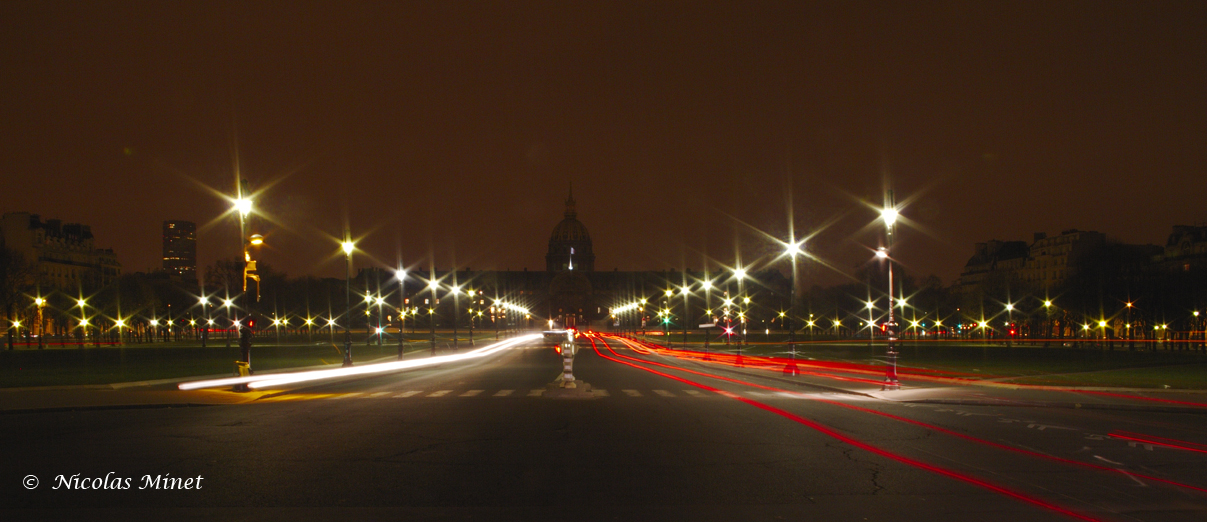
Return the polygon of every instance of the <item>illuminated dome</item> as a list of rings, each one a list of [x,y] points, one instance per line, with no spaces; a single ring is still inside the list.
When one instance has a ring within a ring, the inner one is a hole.
[[[566,208],[563,220],[555,226],[550,237],[547,257],[547,272],[571,270],[593,271],[595,257],[593,253],[590,236],[585,226],[577,220],[576,206],[571,187],[570,195],[566,201]]]

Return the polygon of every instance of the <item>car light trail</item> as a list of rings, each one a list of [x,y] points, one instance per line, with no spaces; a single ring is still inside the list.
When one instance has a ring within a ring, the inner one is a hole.
[[[592,348],[600,357],[645,371],[730,398],[780,416],[806,426],[826,435],[860,449],[921,469],[929,471],[971,484],[1028,503],[1080,520],[1089,521],[1098,521],[1096,519],[1018,492],[958,472],[905,457],[857,440],[842,434],[824,425],[767,404],[698,382],[659,371],[606,355],[599,351],[593,341]]]
[[[1176,449],[1202,453],[1207,453],[1207,445],[1148,435],[1123,432],[1113,432],[1108,435],[1113,438],[1137,442],[1145,444],[1154,445]]]
[[[1174,404],[1184,405],[1202,408],[1207,408],[1207,404],[1187,401],[1181,401],[1169,399],[1164,399],[1158,398],[1108,392],[1081,390],[1074,390],[1078,393],[1088,394],[1129,399],[1159,402]]]
[[[982,439],[923,422],[871,409],[815,397],[806,397],[810,400],[880,416],[915,425],[976,443],[1037,458],[1100,471],[1117,472],[1203,493],[1207,493],[1207,489],[1154,476],[1072,460],[1005,445]],[[621,355],[613,350],[603,338],[604,347],[617,356],[644,364],[658,366],[760,389],[799,396],[796,392],[736,379]],[[1207,453],[1206,451],[1183,447],[1172,444],[1134,439],[1143,443],[1154,444]],[[1163,440],[1207,448],[1205,445],[1170,439]],[[628,345],[631,341],[624,338],[612,337]],[[1111,433],[1112,437],[1123,439],[1129,438]],[[1162,438],[1146,435],[1139,435],[1143,437]]]
[[[860,406],[851,405],[836,401],[810,396],[806,399],[822,402],[826,404],[845,408],[896,420],[923,428],[930,429],[942,434],[949,435],[965,440],[1015,453],[1025,454],[1025,456],[1032,457],[1069,465],[1079,466],[1100,471],[1119,472],[1125,475],[1147,478],[1151,481],[1164,483],[1168,485],[1188,489],[1202,493],[1207,493],[1207,488],[1189,485],[1185,483],[1169,480],[1165,478],[1142,474],[1136,472],[1094,464],[1086,463],[1036,452],[978,438],[971,435],[967,435],[931,424],[908,418],[896,416],[892,414],[874,410]],[[797,395],[793,391],[745,381],[729,377],[725,377],[699,371],[684,369],[684,367],[673,366],[635,358],[617,353],[606,341],[601,339],[606,349],[614,355],[643,364],[665,367],[672,370],[680,371],[742,385],[748,387],[788,394]],[[1167,443],[1143,441],[1141,443],[1154,443],[1158,445],[1176,447],[1193,451],[1199,451],[1199,449],[1181,447]],[[1185,445],[1207,447],[1198,443],[1167,439],[1163,440],[1181,443]],[[611,337],[615,340],[622,342],[627,346],[632,342],[637,342],[621,337]],[[1151,435],[1138,435],[1155,439],[1162,439]],[[1118,436],[1110,434],[1118,439],[1126,439],[1126,436]]]
[[[184,390],[224,386],[246,383],[250,389],[263,388],[316,380],[379,373],[441,364],[486,356],[514,346],[541,338],[541,334],[529,334],[486,346],[466,353],[429,357],[420,359],[373,364],[353,367],[259,376],[239,377],[181,383],[177,388]]]

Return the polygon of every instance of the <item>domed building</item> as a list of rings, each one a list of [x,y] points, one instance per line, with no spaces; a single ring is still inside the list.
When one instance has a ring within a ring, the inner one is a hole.
[[[548,252],[546,256],[546,270],[550,272],[571,271],[593,272],[595,260],[593,252],[591,239],[586,228],[577,218],[576,208],[571,187],[569,196],[566,201],[566,208],[563,220],[555,226],[550,237]]]

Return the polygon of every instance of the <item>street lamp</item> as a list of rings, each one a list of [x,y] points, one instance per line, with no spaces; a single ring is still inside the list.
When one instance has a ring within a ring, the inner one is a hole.
[[[712,282],[706,271],[705,278],[701,283],[705,293],[705,324],[712,324],[711,307],[711,294]],[[709,339],[711,336],[711,332],[708,328],[704,328],[704,348],[706,352],[709,345]]]
[[[1135,346],[1134,343],[1134,335],[1132,331],[1132,327],[1131,314],[1133,306],[1132,302],[1128,301],[1126,304],[1127,318],[1127,334],[1129,345],[1129,351],[1134,351]]]
[[[434,313],[437,300],[436,293],[439,283],[435,276],[434,267],[429,282],[428,287],[430,295],[429,306],[428,305],[431,346],[431,350],[432,356],[436,354],[435,314]]]
[[[686,276],[684,279],[684,286],[680,288],[684,303],[683,317],[682,321],[683,325],[683,339],[684,349],[687,350],[687,342],[688,326],[690,314],[689,298],[690,296],[690,289],[686,282]]]
[[[351,310],[350,287],[350,276],[352,254],[356,245],[351,241],[346,239],[341,245],[342,249],[345,253],[346,265],[346,309],[344,329],[344,354],[343,367],[349,367],[353,365],[351,353],[352,342],[350,328],[349,324],[352,322]]]
[[[86,302],[83,298],[77,299],[77,305],[80,309],[81,346],[82,349],[85,346],[87,341],[87,331],[88,321],[86,317]]]
[[[405,286],[406,270],[401,268],[396,271],[396,277],[400,286],[399,324],[398,347],[398,359],[401,360],[404,352],[404,341],[403,336],[405,324],[405,317],[407,312],[406,301],[406,291]]]
[[[34,301],[37,308],[35,324],[39,326],[38,337],[38,349],[44,349],[45,325],[43,310],[46,303],[46,300],[38,296]]]
[[[1012,313],[1015,306],[1011,303],[1007,303],[1005,306],[1005,310],[1006,310],[1008,314],[1007,335],[1007,339],[1006,344],[1007,348],[1011,347],[1011,341],[1015,334],[1015,329],[1012,317]]]
[[[899,216],[896,206],[893,192],[890,188],[886,196],[886,204],[880,213],[886,227],[886,242],[884,247],[877,252],[878,257],[887,260],[888,286],[888,311],[887,338],[888,342],[886,375],[883,390],[896,390],[900,389],[897,372],[897,363],[898,353],[896,349],[897,336],[893,302],[894,290],[892,261],[890,254],[894,239],[895,223]]]
[[[232,318],[230,309],[233,304],[233,300],[229,298],[223,299],[223,305],[226,310],[225,314],[228,321],[231,321],[232,325],[237,324],[237,320]],[[230,331],[228,327],[225,335],[226,343],[226,347],[230,349]],[[120,329],[119,332],[120,335]]]
[[[787,327],[789,331],[789,344],[791,348],[793,360],[795,357],[795,328],[794,324],[797,278],[797,255],[804,255],[803,247],[807,239],[802,239],[798,242],[794,237],[790,237],[789,241],[785,246],[785,255],[789,256],[791,261],[791,286],[789,296],[789,304],[787,314]]]
[[[253,204],[248,187],[248,180],[240,179],[237,188],[237,197],[233,205],[239,214],[240,242],[243,255],[243,271],[241,279],[241,284],[243,291],[243,307],[249,318],[252,313],[252,302],[248,302],[247,285],[248,278],[256,282],[256,302],[259,298],[260,288],[260,278],[256,270],[256,262],[250,257],[250,246],[260,246],[263,242],[263,237],[259,234],[247,235],[247,218],[253,209]],[[239,343],[243,362],[245,362],[249,375],[251,371],[250,356],[252,344],[252,334],[251,329],[253,322],[249,319],[246,329],[239,328]],[[234,324],[239,325],[239,321],[235,319]]]

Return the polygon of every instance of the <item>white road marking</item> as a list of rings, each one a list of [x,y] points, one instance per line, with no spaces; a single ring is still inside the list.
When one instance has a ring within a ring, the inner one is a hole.
[[[697,390],[683,390],[683,392],[688,394],[694,397],[704,397],[703,393]]]
[[[470,397],[478,395],[484,391],[485,390],[469,390],[459,396],[464,397]]]
[[[503,397],[511,395],[514,391],[515,390],[501,390],[492,395],[498,397]]]
[[[379,392],[369,395],[368,397],[374,398],[381,397],[388,395],[393,392]]]
[[[351,393],[343,394],[332,397],[330,398],[333,399],[341,399],[359,396],[359,395],[363,395],[363,392],[357,392],[355,393]]]
[[[654,392],[655,393],[661,396],[666,397],[675,397],[675,395],[665,390],[653,390]]]
[[[642,395],[639,391],[635,390],[627,389],[623,389],[622,392],[631,397],[641,397]]]
[[[538,397],[542,396],[545,391],[545,389],[534,389],[529,392],[527,396],[530,397]]]
[[[411,390],[394,395],[394,398],[405,398],[413,396],[423,392],[419,390]]]
[[[428,397],[441,397],[448,394],[452,392],[454,390],[440,390],[427,395],[425,396]]]
[[[610,396],[607,390],[605,389],[593,389],[592,391],[593,395],[600,397],[608,397]]]

